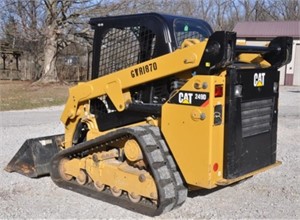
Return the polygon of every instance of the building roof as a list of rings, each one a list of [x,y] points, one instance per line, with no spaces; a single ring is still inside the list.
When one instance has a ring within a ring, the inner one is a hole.
[[[237,32],[237,36],[240,37],[256,37],[271,38],[279,36],[288,36],[296,38],[300,38],[300,21],[272,21],[270,22],[238,22],[236,26],[234,27],[234,31]]]

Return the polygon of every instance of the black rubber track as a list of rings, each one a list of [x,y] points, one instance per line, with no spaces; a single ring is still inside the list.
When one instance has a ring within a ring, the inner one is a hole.
[[[186,197],[182,196],[186,193],[186,188],[180,182],[173,165],[170,165],[167,157],[172,157],[167,151],[163,149],[162,140],[155,128],[151,126],[139,126],[131,128],[125,128],[114,131],[102,136],[59,152],[51,161],[51,168],[50,172],[52,180],[60,187],[86,195],[109,203],[114,204],[135,212],[150,216],[155,216],[173,209],[182,204]],[[111,194],[109,189],[100,192],[95,189],[92,183],[84,185],[78,185],[75,180],[69,181],[64,181],[61,177],[58,170],[59,162],[64,158],[80,158],[86,156],[91,153],[105,150],[107,145],[115,141],[126,138],[124,139],[133,138],[138,142],[143,152],[144,158],[150,169],[149,171],[155,180],[158,193],[158,201],[157,205],[146,199],[142,199],[140,203],[132,203],[124,193],[119,197],[115,197]]]
[[[175,180],[175,185],[176,191],[175,189],[176,195],[176,201],[174,206],[173,209],[175,209],[181,206],[185,201],[187,197],[188,191],[188,189],[183,181],[183,178],[175,161],[172,156],[168,147],[159,128],[154,126],[145,126],[145,128],[149,130],[152,134],[157,142],[164,156],[167,163],[168,168],[171,170],[171,175],[173,175],[173,179]]]

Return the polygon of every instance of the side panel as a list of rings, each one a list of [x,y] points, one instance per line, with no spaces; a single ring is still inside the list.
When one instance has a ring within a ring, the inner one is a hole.
[[[225,121],[224,172],[224,178],[229,179],[236,178],[256,170],[263,168],[276,162],[276,147],[277,127],[278,105],[278,89],[274,89],[279,83],[279,72],[275,69],[229,69],[226,80],[226,98]],[[237,87],[241,88],[241,94],[237,96],[236,91]]]
[[[167,103],[163,105],[161,123],[163,135],[187,183],[190,185],[206,188],[212,188],[216,186],[216,182],[223,178],[223,138],[224,128],[223,117],[224,113],[225,77],[219,76],[195,76],[187,82]],[[219,85],[219,97],[215,97],[215,85]]]

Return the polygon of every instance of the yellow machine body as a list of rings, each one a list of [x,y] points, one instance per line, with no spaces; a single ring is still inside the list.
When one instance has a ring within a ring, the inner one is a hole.
[[[188,190],[201,189],[211,189],[221,185],[227,185],[250,177],[280,164],[276,159],[276,149],[279,73],[278,68],[291,60],[292,39],[288,37],[277,37],[266,47],[236,45],[236,34],[232,32],[213,32],[207,23],[198,19],[150,13],[146,14],[91,19],[90,23],[95,30],[92,70],[92,80],[80,83],[69,89],[69,96],[60,119],[66,128],[64,134],[27,140],[5,169],[10,172],[15,171],[30,177],[38,177],[50,174],[53,181],[59,186],[148,215],[158,215],[181,206],[187,197]]]
[[[101,132],[98,128],[94,115],[89,112],[89,100],[96,97],[108,96],[118,111],[122,112],[131,101],[128,89],[136,85],[155,80],[170,75],[180,75],[189,81],[176,93],[182,93],[182,103],[178,104],[169,103],[168,100],[162,107],[162,113],[161,118],[145,118],[145,121],[137,124],[128,125],[128,127],[144,124],[150,124],[160,127],[167,143],[178,165],[187,184],[194,188],[195,187],[205,188],[209,189],[217,186],[219,181],[223,186],[227,182],[223,177],[224,123],[224,114],[226,81],[226,70],[217,76],[213,75],[203,75],[191,76],[187,73],[198,65],[208,41],[186,40],[181,48],[172,53],[102,77],[88,82],[82,83],[69,89],[69,97],[61,117],[62,122],[65,124],[65,141],[63,144],[65,148],[71,147],[74,133],[77,125],[79,121],[87,123],[89,127],[88,141],[112,131]],[[210,98],[201,106],[194,106],[189,103],[190,94],[196,96],[198,92],[199,95],[206,94]],[[137,69],[152,65],[156,65],[157,69],[143,75],[132,77],[132,73],[133,69]],[[221,106],[222,122],[218,125],[214,125],[215,114],[214,110],[217,105]],[[222,89],[222,97],[215,97],[215,89],[217,85]],[[254,60],[253,54],[243,54],[242,59]],[[256,53],[256,59],[259,59],[260,55]],[[240,181],[241,177],[235,180]],[[227,183],[235,182],[232,180]]]
[[[214,110],[217,105],[222,108],[222,113],[224,116],[224,96],[220,97],[215,97],[215,86],[221,86],[222,90],[222,94],[225,94],[225,80],[224,76],[195,76],[188,81],[178,92],[184,91],[182,96],[186,95],[188,99],[190,94],[195,95],[199,94],[199,100],[203,94],[210,96],[201,107],[191,105],[191,100],[186,100],[186,103],[178,104],[166,103],[163,107],[161,125],[164,136],[178,164],[187,183],[191,185],[206,188],[212,188],[216,186],[218,181],[223,178],[223,155],[224,123],[223,118],[219,125],[214,125],[215,114]]]
[[[149,120],[149,118],[139,124],[155,123],[161,128],[167,143],[177,162],[186,181],[190,185],[205,188],[212,188],[217,186],[217,181],[222,180],[224,122],[217,126],[214,126],[214,107],[218,105],[222,106],[222,113],[224,116],[224,95],[221,97],[214,97],[215,89],[215,85],[222,86],[222,94],[225,94],[225,72],[219,76],[197,76],[191,77],[188,81],[178,92],[183,91],[188,98],[189,92],[208,94],[209,98],[205,104],[199,107],[190,105],[186,99],[187,103],[177,104],[172,104],[167,102],[163,105],[161,118]],[[186,40],[191,44],[184,46],[171,54],[154,59],[131,68],[120,71],[85,83],[81,83],[77,86],[71,88],[69,97],[64,111],[61,117],[62,122],[66,125],[64,146],[67,148],[72,146],[72,141],[78,120],[85,121],[89,126],[88,139],[92,139],[108,132],[99,132],[94,116],[89,113],[89,105],[88,100],[103,95],[108,95],[119,112],[124,110],[131,100],[127,93],[127,89],[135,85],[164,77],[168,75],[181,74],[184,76],[188,70],[193,68],[200,62],[201,54],[205,48],[207,42],[192,41]],[[157,70],[134,78],[133,79],[130,72],[134,69],[153,64],[154,62],[157,66]],[[174,65],[167,65],[172,62]]]

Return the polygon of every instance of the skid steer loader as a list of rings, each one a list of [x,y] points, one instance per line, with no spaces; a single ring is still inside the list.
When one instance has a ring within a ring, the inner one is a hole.
[[[278,111],[279,73],[278,68],[290,62],[291,58],[292,39],[288,37],[276,37],[266,47],[237,45],[236,33],[222,31],[214,32],[204,20],[154,13],[132,15],[91,18],[90,23],[94,30],[93,53],[91,80],[70,88],[68,99],[60,119],[66,128],[64,134],[27,140],[5,169],[10,172],[17,172],[30,177],[39,177],[49,175],[58,186],[120,206],[150,216],[158,215],[176,208],[183,204],[187,196],[188,190],[201,189],[209,189],[234,183],[281,164],[276,159],[276,144]]]

